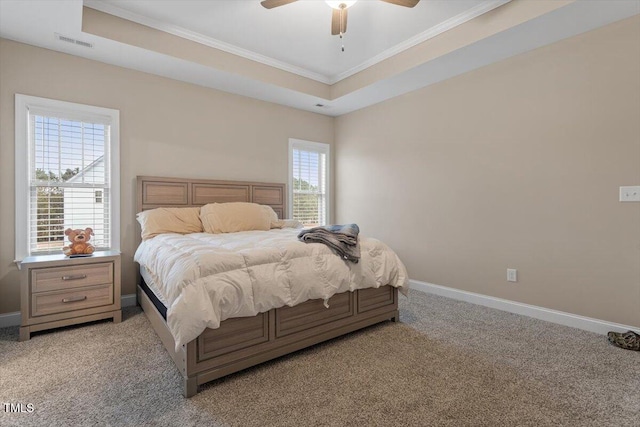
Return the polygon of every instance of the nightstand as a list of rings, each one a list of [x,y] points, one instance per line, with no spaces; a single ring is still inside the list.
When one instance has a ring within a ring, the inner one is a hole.
[[[21,307],[22,323],[20,329],[20,341],[29,340],[32,332],[103,319],[112,318],[115,323],[121,322],[121,280],[120,253],[116,251],[95,252],[91,257],[70,258],[63,255],[47,255],[26,257],[21,263]]]

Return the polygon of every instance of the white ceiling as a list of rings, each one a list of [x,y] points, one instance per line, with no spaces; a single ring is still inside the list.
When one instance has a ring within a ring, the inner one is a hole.
[[[115,65],[331,116],[338,116],[429,85],[477,68],[640,13],[640,0],[583,0],[558,2],[561,7],[466,46],[415,65],[409,69],[380,77],[361,88],[332,99],[326,99],[230,71],[209,66],[82,32],[83,0],[0,0],[0,37]],[[127,2],[110,0],[101,4],[111,9],[114,5],[141,8],[135,12],[125,11],[130,21],[137,17],[147,26],[159,25],[166,31],[208,45],[226,46],[228,51],[284,69],[292,67],[302,75],[306,73],[325,78],[351,70],[372,65],[377,61],[419,42],[420,38],[431,37],[477,13],[504,4],[506,0],[469,1],[465,0],[423,0],[412,10],[375,1],[355,5],[350,11],[345,54],[341,53],[335,36],[329,36],[330,10],[323,2],[301,2],[270,10],[262,9],[258,0],[212,1],[155,1],[139,0]],[[215,18],[219,25],[215,30],[207,28],[209,20],[203,10],[190,7],[218,9],[226,12]],[[400,35],[393,30],[382,29],[381,16],[387,14],[396,26],[406,23],[408,29]],[[402,15],[414,13],[439,14],[440,24],[428,20],[417,22]],[[93,48],[87,48],[56,40],[55,33],[93,43]],[[291,36],[288,22],[302,14],[303,25]],[[153,17],[143,17],[139,12],[152,4]],[[191,15],[192,21],[195,29],[185,29]],[[377,27],[364,25],[357,29],[364,22],[373,22]],[[84,0],[92,8],[96,0]],[[368,41],[365,34],[372,31],[372,39]],[[323,16],[315,20],[314,11]],[[244,9],[251,9],[251,13],[244,15]],[[443,6],[436,13],[435,5]],[[180,10],[171,9],[179,4]]]
[[[413,8],[402,7],[377,0],[360,0],[348,9],[348,25],[344,40],[345,52],[341,52],[341,42],[338,36],[331,36],[330,29],[332,10],[323,0],[302,0],[269,10],[260,5],[260,0],[219,0],[213,1],[191,0],[93,0],[84,2],[89,6],[114,15],[179,35],[191,35],[201,41],[205,39],[209,44],[254,58],[256,54],[273,60],[284,68],[326,83],[333,83],[361,69],[375,58],[384,57],[385,52],[394,52],[408,46],[408,42],[439,26],[447,29],[509,1],[465,0],[423,0]]]

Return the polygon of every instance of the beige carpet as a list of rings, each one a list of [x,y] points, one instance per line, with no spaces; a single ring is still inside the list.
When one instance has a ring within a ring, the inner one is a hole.
[[[179,374],[143,314],[136,308],[126,309],[123,323],[100,322],[84,326],[37,334],[28,342],[17,343],[17,328],[0,328],[0,425],[48,426],[81,425],[252,426],[556,426],[640,426],[640,353],[614,348],[602,336],[415,291],[408,300],[401,298],[401,324],[385,323],[245,371],[207,385],[195,398],[183,399]],[[33,413],[5,413],[4,403],[33,403]]]

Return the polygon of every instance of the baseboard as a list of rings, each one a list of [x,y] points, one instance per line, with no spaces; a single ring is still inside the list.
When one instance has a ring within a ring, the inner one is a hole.
[[[625,332],[629,330],[640,330],[640,328],[583,316],[499,298],[484,295],[419,281],[415,280],[410,280],[411,288],[420,291],[467,302],[538,319],[600,334],[605,334],[609,331]]]
[[[15,326],[19,326],[21,322],[21,313],[19,312],[15,312],[0,314],[0,328]],[[136,294],[121,295],[121,307],[125,307],[136,306],[137,302]]]
[[[131,294],[123,295],[121,297],[121,307],[129,307],[137,305],[137,297],[135,293]]]
[[[8,327],[13,326],[19,326],[21,322],[21,313],[19,312],[12,312],[8,313],[0,314],[0,328]]]

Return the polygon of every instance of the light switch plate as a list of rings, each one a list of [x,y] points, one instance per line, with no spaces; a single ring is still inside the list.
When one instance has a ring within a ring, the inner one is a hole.
[[[640,202],[640,186],[620,186],[620,202]]]

